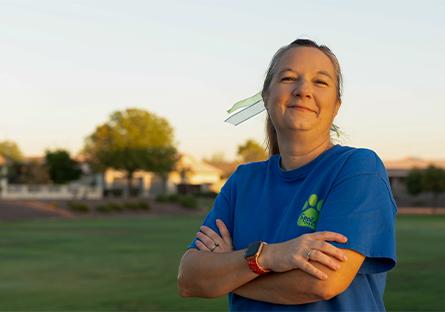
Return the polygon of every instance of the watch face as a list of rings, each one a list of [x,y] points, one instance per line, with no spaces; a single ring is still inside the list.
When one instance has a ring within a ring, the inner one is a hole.
[[[257,241],[250,244],[249,245],[247,249],[245,254],[245,258],[252,257],[253,255],[254,257],[257,252],[261,244],[261,241]]]

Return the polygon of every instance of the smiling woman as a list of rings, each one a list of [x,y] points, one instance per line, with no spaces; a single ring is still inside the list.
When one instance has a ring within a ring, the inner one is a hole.
[[[372,310],[384,310],[383,296],[387,271],[394,267],[396,259],[394,226],[396,207],[385,168],[379,156],[369,149],[335,145],[331,142],[330,130],[336,130],[333,121],[341,105],[341,72],[336,57],[327,47],[318,45],[312,41],[299,39],[282,48],[274,55],[265,79],[261,95],[268,113],[267,124],[270,158],[266,161],[240,165],[225,184],[195,238],[181,259],[178,277],[178,283],[181,296],[214,297],[228,295],[231,310],[349,311]]]
[[[303,39],[299,39],[288,45],[278,50],[274,56],[268,69],[261,94],[264,100],[269,97],[270,85],[282,83],[282,87],[277,89],[282,96],[290,95],[292,92],[302,95],[291,101],[290,106],[302,107],[312,111],[318,116],[321,109],[315,106],[328,102],[328,108],[335,109],[335,114],[331,120],[331,128],[323,131],[338,131],[338,127],[332,123],[341,103],[342,87],[342,73],[337,59],[330,49],[325,46],[319,46],[313,41]],[[279,153],[279,147],[277,135],[277,129],[272,120],[269,113],[266,123],[268,146],[271,154],[275,154]],[[311,91],[309,87],[314,87],[314,98],[316,94],[317,96],[317,104],[314,99],[308,99],[307,93]],[[321,103],[318,103],[320,97],[322,96]],[[306,92],[306,97],[302,93]]]

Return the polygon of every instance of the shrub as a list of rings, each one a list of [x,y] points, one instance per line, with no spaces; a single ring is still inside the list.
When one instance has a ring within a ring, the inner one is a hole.
[[[119,204],[110,202],[109,204],[108,202],[108,205],[110,209],[110,211],[117,211],[119,212],[123,210],[123,206],[122,206]]]
[[[164,203],[169,201],[169,196],[166,194],[158,194],[155,199],[156,202]]]
[[[96,211],[102,212],[105,213],[109,213],[114,211],[118,211],[122,210],[122,207],[120,205],[112,203],[106,203],[104,204],[103,204],[96,206]]]
[[[178,202],[181,195],[172,193],[173,194],[160,194],[156,196],[155,200],[158,202],[163,202],[161,203],[170,202]]]
[[[185,196],[180,196],[178,200],[178,204],[179,202],[183,207],[191,209],[197,209],[198,207],[198,202],[195,196],[187,195]]]
[[[179,202],[181,197],[183,196],[179,194],[171,193],[173,194],[169,194],[168,197],[168,201],[171,202]]]
[[[139,204],[135,202],[127,202],[123,204],[123,206],[125,209],[132,210],[136,210],[140,209]]]
[[[90,207],[84,203],[76,202],[67,202],[67,206],[71,211],[76,212],[82,213],[86,213],[90,211]]]
[[[190,195],[172,194],[161,194],[157,196],[155,200],[158,202],[164,202],[162,203],[168,202],[177,203],[186,208],[194,209],[198,208],[198,202],[195,196]]]
[[[130,210],[149,210],[150,208],[149,204],[147,202],[143,201],[140,201],[136,202],[127,202],[124,204],[124,208]]]
[[[107,204],[102,204],[100,205],[99,205],[95,207],[96,211],[101,212],[107,213],[111,211],[110,210]]]
[[[134,202],[126,202],[124,205],[125,209],[132,210],[150,210],[150,205],[146,202],[142,200]]]
[[[140,201],[137,203],[139,207],[139,209],[144,210],[150,210],[151,207],[150,206],[148,203],[149,202],[142,201]]]
[[[210,191],[205,191],[207,192],[202,192],[196,193],[196,196],[204,198],[216,198],[216,197],[218,193]]]

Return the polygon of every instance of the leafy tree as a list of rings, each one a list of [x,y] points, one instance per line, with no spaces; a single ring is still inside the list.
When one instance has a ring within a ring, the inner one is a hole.
[[[445,192],[445,170],[435,167],[431,165],[423,172],[422,182],[422,186],[423,190],[427,192],[431,192],[433,196],[433,201],[435,208],[437,205],[437,200],[440,193]]]
[[[5,162],[6,166],[5,166],[7,179],[9,183],[19,183],[24,180],[29,181],[34,184],[40,183],[46,179],[43,168],[38,168],[38,164],[29,164],[25,166],[23,162],[24,158],[23,154],[18,146],[15,142],[9,141],[0,141],[0,154]]]
[[[87,157],[93,165],[95,169],[101,171],[111,167],[117,170],[124,170],[127,174],[127,187],[124,194],[127,196],[131,187],[131,182],[135,171],[140,170],[152,171],[160,176],[165,180],[168,173],[173,169],[177,159],[177,152],[173,140],[174,140],[173,129],[170,125],[167,120],[145,110],[131,108],[124,111],[118,111],[111,114],[109,120],[105,123],[98,126],[94,132],[86,140],[84,151]]]
[[[238,155],[241,159],[242,162],[250,162],[259,161],[267,159],[267,154],[263,147],[255,141],[251,139],[249,139],[243,144],[238,146]]]
[[[77,162],[72,159],[67,151],[63,150],[56,150],[54,151],[46,151],[45,159],[48,170],[49,175],[52,181],[57,184],[62,184],[79,179],[81,175],[81,170]]]
[[[0,144],[0,155],[1,155],[8,160],[12,162],[22,162],[24,158],[22,153],[20,149],[16,143],[11,141],[1,141]]]
[[[19,184],[48,184],[50,181],[50,179],[47,168],[42,162],[36,160],[32,160],[23,163],[15,162],[11,164],[8,168],[8,183]]]
[[[433,206],[437,206],[437,200],[440,193],[445,192],[445,170],[438,168],[434,166],[430,165],[427,169],[422,170],[416,169],[411,170],[407,178],[406,183],[407,191],[412,195],[416,195],[422,192],[431,192],[433,196]]]
[[[422,191],[422,175],[423,175],[421,170],[414,168],[416,169],[411,170],[408,175],[406,181],[406,187],[409,194],[414,195],[420,194]]]

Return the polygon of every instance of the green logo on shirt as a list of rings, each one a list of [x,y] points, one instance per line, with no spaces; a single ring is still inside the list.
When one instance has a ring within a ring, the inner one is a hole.
[[[305,202],[297,222],[298,226],[304,227],[308,227],[314,230],[316,229],[316,224],[318,220],[321,209],[323,204],[323,200],[318,198],[317,194],[313,194],[309,196],[309,199]]]

